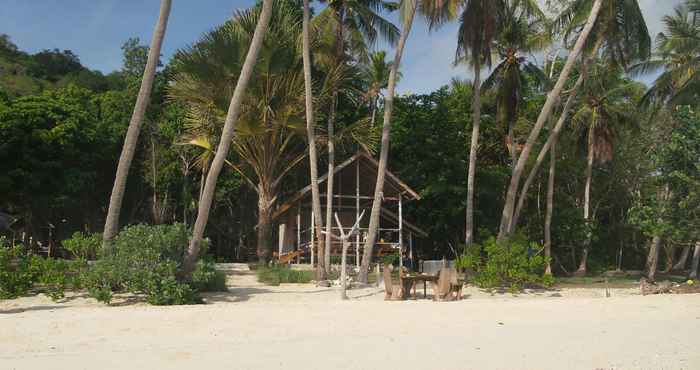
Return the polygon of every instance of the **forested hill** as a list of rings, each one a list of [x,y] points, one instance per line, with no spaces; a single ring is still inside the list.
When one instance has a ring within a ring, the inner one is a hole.
[[[13,43],[8,35],[1,34],[0,39],[0,92],[12,97],[34,94],[49,89],[64,87],[72,84],[89,89],[95,92],[100,92],[124,88],[122,72],[115,72],[105,75],[99,71],[94,71],[82,65],[78,56],[69,50],[44,50],[34,54],[30,54],[21,50],[18,46]],[[126,42],[125,46],[134,45],[134,41]]]

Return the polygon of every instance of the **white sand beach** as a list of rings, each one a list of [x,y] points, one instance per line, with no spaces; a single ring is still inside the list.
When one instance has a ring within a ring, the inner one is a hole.
[[[56,303],[42,295],[0,302],[0,369],[313,369],[689,369],[700,369],[700,353],[697,349],[697,336],[700,331],[700,295],[639,296],[632,290],[613,289],[611,298],[604,298],[602,291],[588,289],[570,289],[513,296],[509,294],[490,295],[475,288],[466,289],[464,300],[457,302],[434,302],[428,299],[400,302],[384,302],[381,288],[351,289],[349,301],[340,301],[337,290],[306,285],[262,286],[251,273],[239,273],[230,277],[230,293],[206,294],[207,305],[159,307],[122,300],[108,306],[80,295],[68,296],[65,302]]]

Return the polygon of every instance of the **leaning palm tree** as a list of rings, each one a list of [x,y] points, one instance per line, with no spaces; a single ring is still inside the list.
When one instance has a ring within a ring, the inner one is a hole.
[[[111,196],[103,234],[103,243],[105,249],[111,248],[111,242],[118,232],[121,207],[129,171],[134,156],[139,135],[145,113],[150,101],[150,97],[157,66],[159,61],[161,47],[164,39],[171,7],[172,0],[161,0],[159,19],[154,31],[140,88],[129,125],[120,157]]]
[[[596,22],[596,26],[591,33],[588,51],[575,84],[569,91],[569,95],[557,121],[546,142],[542,148],[520,192],[517,204],[509,220],[509,225],[505,225],[507,234],[513,233],[518,225],[519,217],[529,190],[550,148],[554,146],[563,127],[568,120],[570,111],[589,70],[597,58],[601,57],[610,65],[626,67],[636,60],[644,60],[649,58],[651,43],[641,9],[636,1],[614,0],[605,3]],[[580,23],[587,13],[587,5],[590,5],[590,0],[578,0],[567,5],[554,22],[554,31],[563,33],[565,43],[572,33],[580,28]],[[512,206],[515,201],[515,197],[511,198],[509,193],[504,211],[504,217],[506,207]],[[530,137],[534,137],[534,131]]]
[[[204,191],[200,200],[197,218],[194,225],[193,233],[183,267],[185,276],[189,277],[194,268],[207,222],[216,187],[216,182],[225,162],[235,131],[235,127],[248,83],[251,78],[268,26],[271,17],[273,0],[263,0],[262,6],[251,11],[238,13],[236,20],[238,34],[249,39],[249,47],[245,59],[237,76],[235,89],[232,94],[220,140],[206,180]],[[250,28],[245,26],[255,24],[254,32],[250,33]]]
[[[355,58],[366,59],[369,46],[373,45],[379,37],[394,45],[398,36],[398,28],[380,15],[380,11],[391,11],[395,9],[395,4],[382,0],[325,0],[326,7],[317,17],[316,22],[326,25],[324,29],[332,39],[334,51],[329,61],[329,69],[334,70],[341,69]],[[339,92],[338,86],[333,86],[331,90],[331,98],[328,109],[327,128],[329,140],[328,145],[328,172],[326,196],[325,224],[326,228],[325,239],[325,252],[323,256],[323,265],[326,271],[330,273],[330,249],[333,223],[332,214],[334,181],[335,155],[335,137],[336,111],[338,106]],[[319,249],[319,261],[321,261],[321,253]]]

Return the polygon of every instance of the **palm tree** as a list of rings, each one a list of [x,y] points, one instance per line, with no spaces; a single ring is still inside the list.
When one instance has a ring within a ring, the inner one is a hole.
[[[398,29],[390,22],[380,16],[379,12],[383,10],[394,10],[393,4],[382,0],[325,0],[327,7],[320,13],[317,21],[326,23],[335,37],[334,41],[335,53],[331,63],[331,68],[337,68],[348,63],[349,59],[348,49],[361,58],[366,57],[367,44],[371,45],[377,40],[378,36],[383,38],[393,45],[398,34]],[[332,214],[334,177],[335,147],[334,141],[336,113],[339,91],[337,87],[333,87],[328,112],[328,172],[326,198],[326,234],[325,243],[326,249],[323,255],[323,263],[326,273],[330,272],[330,249],[332,233]],[[319,261],[321,261],[321,253],[319,249]]]
[[[303,0],[302,58],[303,62],[305,92],[306,128],[309,158],[310,180],[312,191],[312,209],[315,216],[313,219],[316,230],[315,235],[319,236],[317,250],[321,252],[322,248],[320,241],[320,237],[322,228],[320,195],[318,179],[318,161],[316,148],[315,125],[314,116],[311,67],[310,24],[310,17],[309,0]],[[317,279],[320,280],[324,278],[325,270],[320,263],[317,272]]]
[[[111,247],[111,242],[118,232],[121,207],[129,171],[136,149],[138,139],[146,110],[149,104],[152,87],[166,30],[171,8],[172,0],[161,0],[159,19],[154,31],[140,88],[129,125],[120,157],[111,196],[103,234],[103,247],[108,251]]]
[[[394,95],[396,86],[398,71],[406,42],[410,33],[415,14],[419,5],[416,0],[403,0],[400,5],[400,17],[402,25],[401,34],[396,48],[394,60],[391,67],[388,84],[388,89],[384,104],[384,112],[379,163],[378,166],[378,172],[371,212],[368,233],[364,247],[362,262],[359,278],[360,282],[366,283],[368,279],[368,274],[374,246],[376,240],[379,223],[384,182],[388,163],[388,158]]]
[[[535,125],[530,134],[511,178],[502,215],[499,231],[499,239],[503,239],[513,233],[516,225],[514,221],[515,203],[521,177],[530,154],[545,123],[549,118],[573,67],[575,61],[581,53],[590,36],[593,41],[591,55],[596,56],[602,47],[604,59],[626,68],[635,60],[648,58],[651,46],[647,28],[640,8],[636,0],[611,0],[603,2],[602,0],[573,0],[564,10],[555,21],[557,28],[563,30],[565,41],[573,33],[579,30],[577,41],[571,52],[555,86],[549,95]],[[582,81],[575,84],[580,86],[585,77],[585,72],[578,77]],[[587,19],[585,25],[581,28],[584,19]],[[570,94],[575,96],[576,89]],[[569,114],[566,110],[562,115]]]
[[[253,72],[268,26],[272,11],[273,0],[263,0],[262,6],[254,11],[243,14],[239,13],[238,20],[242,22],[249,20],[256,19],[256,25],[250,41],[250,45],[236,82],[236,86],[231,98],[218,147],[206,180],[204,191],[199,203],[198,215],[194,225],[193,234],[184,263],[184,275],[188,278],[193,270],[196,261],[207,222],[216,187],[216,183],[227,156],[234,135],[236,123],[247,86]]]
[[[371,123],[373,127],[376,122],[376,114],[379,107],[379,102],[383,95],[383,91],[388,87],[389,77],[393,62],[386,62],[386,52],[382,50],[370,54],[369,59],[369,63],[363,66],[362,73],[363,80],[367,85],[365,97],[368,103],[371,114]],[[397,82],[401,77],[401,73],[398,71]]]
[[[501,61],[495,68],[489,77],[484,81],[483,88],[496,90],[497,119],[500,123],[507,126],[507,135],[506,144],[510,152],[512,166],[514,166],[517,159],[514,138],[514,127],[518,117],[518,111],[528,79],[540,86],[547,86],[548,79],[544,73],[536,64],[527,61],[528,54],[542,50],[548,43],[548,35],[545,31],[545,16],[533,3],[532,8],[521,8],[519,2],[514,1],[505,3],[506,8],[501,10],[500,29],[494,41],[494,46]]]
[[[657,47],[653,59],[638,64],[631,69],[632,74],[636,76],[663,70],[644,97],[642,101],[646,105],[654,103],[659,106],[665,104],[674,105],[697,102],[697,93],[700,82],[698,75],[700,68],[700,20],[698,14],[700,7],[692,8],[693,2],[675,7],[673,15],[664,16],[663,21],[667,32],[658,33],[656,40]]]
[[[635,122],[636,111],[633,105],[634,97],[641,95],[641,88],[640,84],[621,78],[621,71],[614,67],[597,66],[583,85],[583,102],[572,118],[574,126],[585,133],[587,157],[586,164],[583,213],[587,232],[579,267],[576,273],[585,275],[587,268],[587,259],[592,238],[592,232],[594,216],[591,212],[591,192],[594,163],[597,161],[603,163],[610,161],[613,155],[615,132],[617,126],[624,125],[630,125]]]

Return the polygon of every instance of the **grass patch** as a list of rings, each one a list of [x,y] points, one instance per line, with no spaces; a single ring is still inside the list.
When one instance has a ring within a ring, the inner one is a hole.
[[[294,270],[288,267],[280,266],[272,266],[268,267],[258,266],[255,271],[259,282],[269,285],[277,286],[283,283],[308,283],[314,279],[314,272],[310,271]]]

